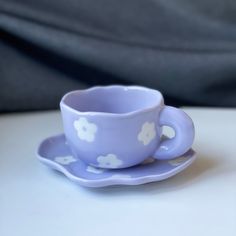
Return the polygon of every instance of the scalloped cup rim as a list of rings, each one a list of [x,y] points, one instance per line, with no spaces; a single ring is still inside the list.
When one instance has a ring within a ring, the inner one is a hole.
[[[135,86],[111,85],[109,86],[95,86],[87,89],[75,90],[69,92],[65,94],[62,98],[60,102],[60,107],[62,107],[66,109],[79,115],[86,116],[102,116],[114,118],[128,118],[134,116],[141,113],[145,113],[151,111],[155,108],[164,106],[164,102],[163,95],[157,90],[140,86]],[[122,113],[103,112],[95,111],[80,111],[66,104],[65,100],[70,96],[73,94],[79,93],[83,94],[84,93],[89,93],[89,92],[102,89],[105,90],[118,89],[116,88],[127,90],[131,90],[133,89],[145,91],[151,91],[156,94],[157,98],[159,98],[159,100],[155,105],[144,108],[137,109],[133,111]]]

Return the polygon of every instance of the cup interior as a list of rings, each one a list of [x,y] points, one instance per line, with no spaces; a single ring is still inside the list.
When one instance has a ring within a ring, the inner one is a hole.
[[[106,113],[121,114],[133,112],[150,108],[160,105],[162,98],[161,93],[155,90],[137,86],[106,86],[102,87],[95,87],[90,89],[84,90],[73,91],[65,95],[62,100],[63,104],[77,111],[82,112],[99,112]]]

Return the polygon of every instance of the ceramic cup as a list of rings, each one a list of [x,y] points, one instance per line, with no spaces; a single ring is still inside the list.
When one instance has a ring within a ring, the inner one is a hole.
[[[66,140],[74,156],[88,164],[96,167],[113,169],[129,167],[136,165],[142,162],[147,158],[151,156],[158,159],[172,159],[183,154],[191,147],[194,137],[194,128],[193,123],[189,116],[181,110],[170,106],[165,106],[162,94],[159,91],[143,87],[135,86],[116,86],[95,87],[88,89],[69,92],[62,99],[60,103]],[[175,137],[165,140],[161,140],[162,132],[162,126],[169,126],[175,130]]]

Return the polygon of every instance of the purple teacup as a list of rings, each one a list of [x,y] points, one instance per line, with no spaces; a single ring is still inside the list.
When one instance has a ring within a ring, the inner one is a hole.
[[[157,159],[172,159],[185,153],[191,147],[194,137],[194,128],[193,123],[189,116],[181,110],[170,106],[165,106],[162,94],[159,91],[143,87],[135,86],[116,86],[95,87],[85,90],[72,91],[66,94],[62,99],[60,104],[62,115],[65,135],[69,146],[74,156],[88,164],[96,167],[116,169],[134,166],[142,162],[147,158],[151,156]],[[161,140],[162,132],[162,126],[169,126],[174,129],[175,133],[174,138]]]

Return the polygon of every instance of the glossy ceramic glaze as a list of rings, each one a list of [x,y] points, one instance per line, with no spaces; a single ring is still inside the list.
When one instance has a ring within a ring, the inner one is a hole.
[[[93,167],[86,164],[73,156],[68,145],[64,134],[63,134],[45,139],[40,145],[38,149],[38,157],[40,161],[48,166],[61,172],[71,180],[81,185],[91,187],[99,187],[113,185],[134,185],[163,180],[175,175],[189,166],[196,159],[196,153],[191,149],[183,155],[171,160],[157,160],[153,158],[148,158],[142,163],[136,166],[128,168],[112,170]]]
[[[92,166],[111,169],[123,168],[133,166],[143,161],[150,156],[160,159],[172,159],[183,154],[191,147],[194,137],[194,128],[191,119],[181,110],[173,107],[165,106],[161,93],[155,90],[137,86],[107,86],[103,87],[95,87],[90,89],[74,91],[67,94],[63,97],[60,104],[63,120],[64,130],[68,144],[74,157]],[[162,125],[167,125],[171,127],[175,130],[175,138],[160,142],[162,134]]]

